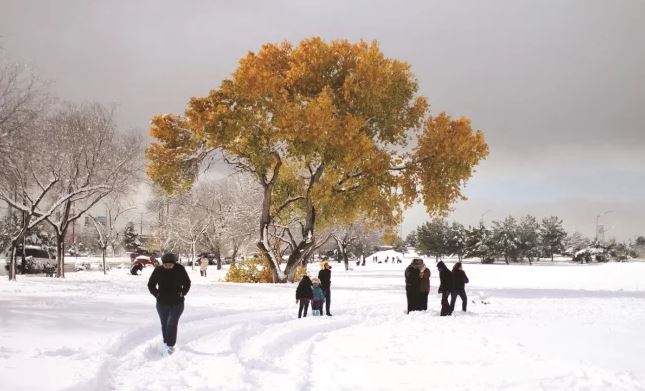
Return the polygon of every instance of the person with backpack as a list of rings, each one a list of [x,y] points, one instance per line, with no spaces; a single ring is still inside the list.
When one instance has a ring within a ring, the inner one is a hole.
[[[440,282],[438,293],[442,295],[441,300],[441,309],[440,316],[446,316],[451,315],[450,304],[448,298],[452,291],[452,279],[451,272],[443,262],[444,261],[440,261],[436,264],[439,272]]]
[[[452,273],[452,287],[451,294],[450,313],[454,312],[457,296],[461,297],[462,305],[462,311],[466,312],[467,308],[467,296],[465,292],[465,285],[470,281],[463,270],[462,262],[458,262],[453,266]]]
[[[309,306],[309,302],[313,299],[312,282],[308,275],[306,273],[301,279],[298,285],[296,292],[296,303],[299,303],[299,307],[298,318],[306,317]]]

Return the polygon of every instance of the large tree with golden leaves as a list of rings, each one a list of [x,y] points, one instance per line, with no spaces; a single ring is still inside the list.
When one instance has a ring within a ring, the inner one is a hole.
[[[310,38],[295,47],[288,43],[264,45],[258,53],[249,52],[240,62],[238,69],[205,97],[191,98],[183,116],[166,114],[154,116],[150,134],[158,140],[147,149],[149,176],[169,193],[189,189],[196,177],[200,163],[213,152],[221,153],[224,161],[235,168],[253,174],[263,190],[258,247],[269,259],[275,282],[293,278],[295,268],[314,241],[314,230],[321,225],[353,220],[359,215],[384,224],[394,224],[403,208],[420,199],[430,214],[443,214],[457,199],[464,199],[461,189],[472,174],[474,166],[487,155],[488,149],[481,131],[473,131],[468,118],[452,119],[446,115],[430,116],[426,98],[419,96],[417,82],[407,63],[385,57],[376,43],[337,41],[326,42],[318,38]],[[298,219],[302,233],[283,270],[269,243],[269,228],[287,217]]]

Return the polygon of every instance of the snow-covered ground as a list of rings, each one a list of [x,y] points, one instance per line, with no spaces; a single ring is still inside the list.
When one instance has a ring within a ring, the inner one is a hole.
[[[639,263],[541,266],[464,265],[471,282],[467,287],[469,312],[449,317],[438,317],[437,272],[432,261],[432,291],[429,312],[404,315],[405,299],[402,273],[409,260],[402,264],[372,264],[369,258],[367,265],[345,273],[341,264],[332,264],[332,316],[298,319],[294,285],[245,285],[218,282],[224,273],[211,267],[209,278],[199,278],[199,272],[189,270],[193,283],[180,324],[177,352],[168,358],[160,355],[161,336],[153,297],[147,292],[146,281],[152,269],[146,269],[143,276],[130,276],[125,269],[112,269],[107,276],[97,272],[71,273],[63,280],[34,276],[20,276],[17,282],[0,281],[0,390],[422,390],[645,390],[645,263]]]

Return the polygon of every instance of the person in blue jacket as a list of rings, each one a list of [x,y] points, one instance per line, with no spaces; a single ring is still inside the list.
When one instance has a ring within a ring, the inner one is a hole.
[[[324,291],[321,287],[321,281],[317,278],[312,279],[313,289],[312,287],[313,294],[312,309],[314,315],[322,315],[323,307],[323,303],[325,300],[325,295]]]

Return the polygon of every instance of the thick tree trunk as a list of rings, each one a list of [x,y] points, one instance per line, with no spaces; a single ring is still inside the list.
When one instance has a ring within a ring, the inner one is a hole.
[[[302,238],[290,255],[285,268],[285,273],[289,282],[293,282],[297,267],[303,261],[305,254],[307,254],[309,249],[314,245],[314,228],[316,212],[310,199],[307,199],[307,212],[305,225],[302,231]]]
[[[213,253],[215,257],[217,268],[217,270],[221,270],[222,267],[221,252],[219,248],[218,248],[214,250]]]
[[[345,268],[346,271],[349,271],[349,261],[346,250],[347,246],[347,244],[340,240],[335,237],[333,238],[335,238],[340,259],[343,261]]]
[[[307,251],[311,246],[312,244],[307,242],[306,240],[302,240],[292,252],[289,256],[285,269],[285,273],[287,277],[287,281],[292,282],[294,281],[296,272],[297,270],[297,266],[303,263],[304,257]]]
[[[234,246],[233,249],[232,257],[231,261],[231,265],[235,265],[236,264],[236,260],[237,254],[239,250],[240,249],[236,246]]]
[[[257,244],[258,249],[268,258],[270,268],[271,268],[273,280],[274,283],[282,283],[286,282],[287,278],[285,273],[280,270],[279,262],[273,251],[270,246],[268,239],[268,224],[261,227],[260,236],[260,240]]]
[[[25,249],[25,236],[27,232],[27,227],[29,222],[23,220],[23,225],[19,233],[15,235],[11,241],[10,254],[10,259],[8,275],[10,281],[16,281],[17,268],[16,257],[18,244],[21,240],[22,242],[23,259],[24,259]]]
[[[260,222],[260,238],[256,245],[263,255],[267,257],[272,272],[273,282],[276,283],[281,283],[286,282],[286,275],[280,269],[280,263],[271,248],[269,241],[269,236],[270,214],[272,185],[265,183],[264,188],[262,210]]]

